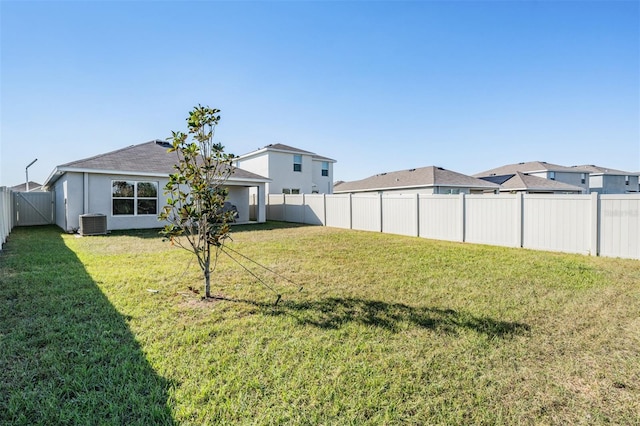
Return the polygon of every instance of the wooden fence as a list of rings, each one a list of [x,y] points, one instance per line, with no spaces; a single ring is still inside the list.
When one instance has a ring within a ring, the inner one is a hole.
[[[640,259],[640,195],[631,194],[615,195],[601,195],[594,193],[589,195],[521,194],[495,195],[440,195],[418,194],[404,195],[308,194],[296,195],[272,194],[267,197],[267,219],[351,229],[406,235],[434,239],[602,256]]]

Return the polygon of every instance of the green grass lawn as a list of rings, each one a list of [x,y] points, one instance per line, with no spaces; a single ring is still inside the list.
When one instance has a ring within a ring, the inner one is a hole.
[[[198,269],[190,254],[160,240],[156,231],[115,232],[108,236],[78,238],[51,227],[15,228],[0,258],[0,424],[195,424],[489,424],[640,424],[640,261],[612,259],[465,244],[328,228],[271,223],[235,228],[230,247],[280,274],[274,275],[241,258],[237,259],[261,277],[270,290],[225,255],[220,257],[212,289],[221,299],[204,301],[195,293],[203,288]],[[283,295],[275,307],[276,294]]]

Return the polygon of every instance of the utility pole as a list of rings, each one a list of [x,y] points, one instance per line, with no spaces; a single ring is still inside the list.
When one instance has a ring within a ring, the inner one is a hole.
[[[37,161],[37,158],[27,165],[25,169],[26,179],[26,192],[29,192],[29,181],[28,172],[28,168],[32,165]]]

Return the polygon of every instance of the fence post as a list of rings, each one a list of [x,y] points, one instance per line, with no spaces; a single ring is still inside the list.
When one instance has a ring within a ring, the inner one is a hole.
[[[384,228],[383,219],[384,221],[383,212],[383,201],[382,192],[379,192],[379,207],[380,227],[380,232],[384,232]]]
[[[349,229],[353,229],[353,224],[352,199],[352,193],[349,193]]]
[[[302,195],[302,223],[305,224],[306,224],[306,198],[304,192]]]
[[[600,213],[600,205],[599,201],[600,195],[596,191],[591,194],[591,245],[590,254],[593,256],[599,256],[599,243]]]
[[[523,213],[524,215],[523,202],[523,192],[516,193],[516,227],[515,231],[516,235],[516,247],[523,247],[523,228],[524,220]]]
[[[416,237],[420,237],[420,194],[416,192]]]
[[[326,207],[326,195],[327,194],[323,193],[323,226],[327,226],[327,222]]]
[[[286,198],[286,194],[283,193],[283,207],[282,205],[283,218],[282,220],[286,222],[287,222],[287,216],[286,212],[287,208]]]
[[[460,242],[465,242],[466,237],[465,233],[466,209],[465,196],[464,192],[459,194],[460,204],[461,223],[460,226]]]

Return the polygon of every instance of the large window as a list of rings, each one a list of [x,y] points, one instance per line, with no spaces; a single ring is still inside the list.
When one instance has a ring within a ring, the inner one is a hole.
[[[329,176],[329,163],[327,162],[322,162],[322,166],[321,173],[322,176]]]
[[[158,182],[128,181],[112,181],[112,215],[157,215]]]
[[[293,159],[293,171],[297,172],[301,172],[302,170],[302,156],[300,155],[294,154]]]

